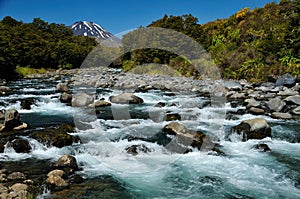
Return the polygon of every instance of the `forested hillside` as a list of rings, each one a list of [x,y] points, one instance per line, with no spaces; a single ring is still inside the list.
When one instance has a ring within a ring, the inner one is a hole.
[[[223,78],[232,78],[239,79],[243,78],[255,81],[266,80],[268,75],[278,75],[289,72],[294,75],[300,75],[300,1],[296,0],[292,1],[288,0],[283,0],[279,3],[270,3],[261,8],[257,8],[253,10],[246,8],[242,9],[228,18],[214,21],[203,25],[198,24],[198,19],[191,15],[175,16],[165,16],[158,20],[151,23],[148,27],[155,27],[170,28],[183,33],[191,37],[202,45],[211,55],[213,59],[220,69]],[[162,58],[161,54],[154,50],[147,49],[133,52],[127,59],[125,69],[131,68],[138,64],[153,62],[167,63],[176,69],[191,68],[183,59],[170,54],[166,57]],[[132,32],[124,37],[125,41],[135,37],[135,32]],[[181,70],[184,75],[192,75],[186,70]]]
[[[35,18],[32,23],[24,23],[7,16],[0,23],[0,78],[13,78],[17,75],[14,72],[17,66],[31,68],[53,68],[55,69],[60,67],[65,68],[79,67],[84,59],[96,44],[95,40],[89,37],[73,36],[72,30],[64,25],[52,23],[50,24],[38,18]]]
[[[220,19],[204,24],[199,24],[197,18],[189,14],[181,16],[164,16],[160,19],[151,23],[148,27],[158,27],[175,30],[187,35],[203,46],[205,50],[209,53],[218,67],[223,78],[246,79],[254,81],[266,80],[268,75],[280,75],[288,72],[296,76],[300,74],[300,0],[281,0],[280,3],[273,2],[266,5],[262,8],[251,10],[247,8],[242,9],[226,19]],[[48,23],[38,18],[34,19],[32,23],[24,23],[7,16],[0,23],[0,78],[8,78],[15,77],[15,69],[20,67],[33,68],[69,68],[80,67],[81,63],[97,43],[93,38],[78,36],[73,36],[72,30],[63,24]],[[171,52],[157,49],[148,48],[135,50],[124,55],[118,60],[114,61],[110,66],[121,67],[127,71],[137,66],[147,63],[167,64],[183,75],[199,78],[202,76],[185,57],[181,57]],[[132,49],[131,46],[146,42],[141,30],[145,27],[141,27],[134,31],[130,32],[123,37],[123,49]],[[179,40],[173,45],[180,46],[187,45]],[[198,59],[197,63],[209,65],[202,59]],[[170,36],[164,35],[165,39],[171,41]],[[98,54],[105,59],[109,57]]]

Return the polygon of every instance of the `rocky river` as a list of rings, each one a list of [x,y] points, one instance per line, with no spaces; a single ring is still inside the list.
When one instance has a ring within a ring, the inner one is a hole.
[[[263,83],[250,83],[244,80],[236,81],[226,80],[195,80],[191,78],[127,73],[111,68],[96,69],[60,70],[43,74],[32,75],[25,79],[0,83],[0,198],[163,198],[300,198],[300,170],[299,166],[300,154],[300,90],[299,79],[287,74]]]

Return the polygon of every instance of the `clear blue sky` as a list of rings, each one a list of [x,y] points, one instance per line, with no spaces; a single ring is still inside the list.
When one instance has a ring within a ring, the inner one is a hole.
[[[266,3],[275,1],[273,0],[0,0],[0,19],[8,15],[18,20],[25,22],[31,22],[33,18],[38,17],[50,23],[56,23],[70,25],[75,22],[80,20],[84,20],[96,22],[107,30],[115,34],[141,26],[145,26],[154,21],[160,18],[165,14],[170,15],[174,15],[191,14],[199,19],[200,24],[217,19],[227,18],[242,8],[249,7],[252,9],[258,7],[263,7]]]

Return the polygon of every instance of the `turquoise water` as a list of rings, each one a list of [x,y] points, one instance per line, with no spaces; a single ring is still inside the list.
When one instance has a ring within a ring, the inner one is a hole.
[[[24,80],[10,83],[15,90],[10,96],[0,96],[0,108],[16,107],[21,114],[22,121],[28,123],[32,129],[64,123],[74,123],[74,118],[84,121],[93,128],[82,130],[77,129],[75,134],[81,137],[83,143],[61,148],[52,147],[48,148],[32,139],[28,138],[34,150],[28,154],[18,154],[8,147],[0,156],[0,161],[19,160],[30,158],[55,160],[62,155],[67,153],[75,156],[78,162],[84,168],[79,173],[85,177],[91,179],[106,175],[110,176],[121,184],[130,194],[131,198],[300,198],[300,143],[300,125],[299,121],[284,121],[272,119],[264,116],[272,127],[273,137],[262,140],[250,140],[246,142],[230,142],[223,139],[232,126],[239,124],[242,120],[258,117],[249,114],[237,115],[235,120],[225,119],[227,111],[237,111],[240,107],[234,109],[227,103],[220,107],[203,107],[203,103],[209,99],[192,94],[175,93],[171,95],[156,91],[148,93],[136,93],[146,101],[143,105],[113,105],[112,109],[106,108],[100,109],[91,116],[86,114],[84,110],[67,106],[58,101],[59,94],[55,93],[56,82],[51,83],[39,80]],[[161,130],[168,122],[159,120],[168,111],[179,113],[182,117],[182,123],[190,129],[201,130],[218,139],[225,156],[219,156],[205,152],[201,152],[196,149],[187,154],[178,154],[170,152],[159,142]],[[141,153],[135,156],[127,154],[125,148],[135,144],[143,144],[151,150],[147,153]],[[110,96],[123,92],[119,90],[103,90],[99,89],[96,97],[108,99]],[[262,154],[251,147],[261,142],[267,143],[273,151]],[[37,100],[30,110],[23,110],[20,105],[20,101],[25,98],[33,98]],[[158,101],[173,105],[162,108],[152,108]],[[90,192],[90,196],[84,198],[95,197],[95,192]],[[122,113],[122,117],[116,120],[116,116]]]

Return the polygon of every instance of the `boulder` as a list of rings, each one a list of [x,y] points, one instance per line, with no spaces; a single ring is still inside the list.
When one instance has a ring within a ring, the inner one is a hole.
[[[240,93],[236,92],[228,96],[230,100],[231,99],[245,99],[246,97],[245,93]]]
[[[26,124],[21,122],[20,117],[20,116],[17,110],[13,108],[12,108],[5,111],[4,128],[3,127],[2,131],[10,131],[14,129],[16,130],[24,128],[27,128],[27,126]]]
[[[236,133],[242,137],[242,141],[246,141],[250,139],[263,139],[267,137],[271,137],[271,129],[269,125],[265,119],[261,118],[257,118],[255,119],[251,119],[242,121],[239,125],[233,127],[232,129],[232,133]]]
[[[181,120],[181,118],[180,114],[176,113],[167,113],[165,116],[164,120],[166,121]]]
[[[61,156],[54,164],[53,167],[59,169],[61,169],[65,171],[64,169],[67,168],[73,169],[74,171],[78,171],[79,169],[77,162],[75,157],[70,155],[65,155]]]
[[[271,150],[267,144],[261,143],[262,144],[258,144],[254,146],[252,147],[260,152],[266,152],[271,151]]]
[[[116,96],[113,96],[109,97],[109,99],[112,103],[123,104],[139,104],[143,103],[143,99],[137,96],[136,96],[132,93],[122,93],[124,94],[120,94]]]
[[[26,175],[20,172],[14,172],[10,174],[7,176],[7,179],[15,181],[13,180],[25,180],[26,179]]]
[[[286,104],[285,102],[280,99],[281,98],[275,97],[277,98],[270,99],[267,103],[268,108],[272,111],[278,112],[281,111]]]
[[[285,86],[290,88],[294,86],[296,82],[294,77],[290,74],[288,73],[286,74],[285,74],[279,77],[276,81],[276,86]]]
[[[279,119],[292,119],[293,118],[291,114],[287,113],[277,112],[273,112],[271,115],[272,118]]]
[[[214,144],[211,140],[210,137],[199,131],[193,131],[187,128],[183,125],[177,122],[171,122],[163,128],[163,132],[169,135],[173,135],[175,136],[172,140],[167,146],[166,148],[172,151],[173,152],[185,153],[191,151],[186,147],[191,146],[197,148],[202,151],[209,151],[213,148]]]
[[[93,103],[94,101],[94,97],[85,93],[79,93],[74,95],[73,94],[72,102],[72,106],[77,107],[84,107],[89,105]]]
[[[154,107],[161,108],[166,106],[166,103],[164,102],[158,102],[158,103],[154,105]]]
[[[300,92],[290,89],[286,89],[282,91],[279,91],[278,94],[280,96],[289,96],[298,95],[299,93]]]
[[[20,104],[22,109],[30,110],[32,105],[35,103],[35,99],[33,98],[25,98],[27,99],[23,99],[21,100],[21,104]]]
[[[62,170],[57,169],[50,171],[47,175],[47,177],[54,176],[58,176],[65,179],[67,176],[65,172]]]
[[[17,153],[29,153],[31,150],[32,149],[29,143],[29,141],[22,138],[18,138],[12,141],[12,146]]]
[[[51,146],[55,146],[56,147],[61,148],[65,146],[69,146],[75,143],[80,141],[79,137],[78,137],[68,134],[74,132],[74,127],[70,125],[64,124],[57,127],[49,127],[43,130],[35,131],[29,136],[35,139],[41,143],[42,143],[49,147]]]
[[[259,108],[251,107],[249,110],[249,112],[255,115],[261,115],[265,114],[265,111],[263,109]]]
[[[89,107],[91,108],[96,107],[94,108],[100,107],[104,107],[111,106],[111,103],[104,100],[98,100],[96,101],[88,106]]]
[[[68,92],[63,92],[60,97],[60,102],[63,103],[68,103],[68,104],[72,102],[72,94],[66,93]]]
[[[17,183],[15,184],[10,187],[12,190],[13,191],[17,193],[19,193],[23,191],[27,191],[29,187],[28,185],[21,183]]]
[[[68,92],[69,90],[68,84],[66,83],[58,83],[56,86],[56,92]]]
[[[151,149],[150,149],[143,144],[139,144],[137,145],[133,145],[129,147],[128,147],[125,149],[127,153],[132,155],[136,155],[140,152],[145,153],[151,152]]]
[[[6,86],[0,86],[0,94],[4,95],[9,92],[12,90],[8,87]]]
[[[58,175],[49,175],[48,173],[48,178],[46,180],[46,184],[47,184],[49,189],[51,190],[55,190],[56,191],[61,190],[67,188],[68,188],[69,184],[66,182],[67,181],[60,176]]]
[[[300,115],[300,106],[298,106],[298,107],[292,110],[291,113],[295,115]]]
[[[284,99],[284,101],[288,104],[292,104],[299,105],[300,107],[300,95],[296,95],[294,96],[290,96]]]
[[[232,81],[228,81],[224,82],[224,84],[225,88],[231,91],[241,91],[242,89],[242,85],[240,83]]]
[[[247,107],[247,108],[256,107],[260,106],[260,102],[255,100],[254,98],[252,98],[244,100],[244,105],[248,106]]]

